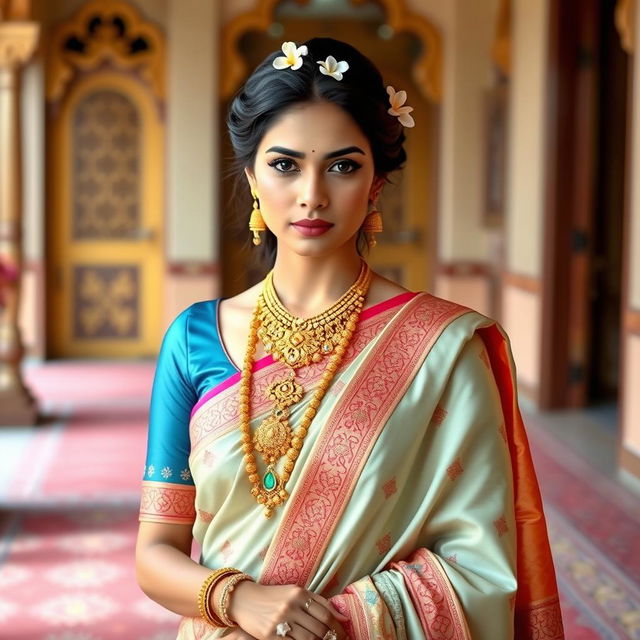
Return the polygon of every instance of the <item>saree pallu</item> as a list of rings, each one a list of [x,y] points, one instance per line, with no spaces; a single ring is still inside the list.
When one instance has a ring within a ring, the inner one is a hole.
[[[208,393],[195,406],[190,423],[191,453],[189,464],[196,488],[193,509],[193,535],[201,546],[201,563],[207,567],[234,566],[265,584],[298,584],[331,599],[335,607],[350,618],[346,628],[353,639],[389,639],[558,640],[564,637],[555,578],[539,491],[517,402],[513,362],[507,337],[494,321],[474,311],[421,292],[403,305],[362,320],[311,426],[287,487],[291,496],[268,520],[250,492],[238,428],[238,376]],[[274,360],[253,372],[251,396],[252,431],[266,418],[272,406],[263,391],[288,369]],[[299,369],[296,378],[305,388],[305,398],[291,409],[290,421],[295,429],[320,379],[324,362]],[[184,618],[178,638],[215,638],[225,634],[196,619]]]

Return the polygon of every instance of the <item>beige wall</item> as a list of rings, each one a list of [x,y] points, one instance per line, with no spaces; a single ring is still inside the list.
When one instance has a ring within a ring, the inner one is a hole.
[[[217,268],[220,224],[219,197],[220,175],[219,153],[218,46],[220,3],[197,0],[168,0],[167,33],[168,52],[167,69],[168,86],[167,125],[166,249],[167,267],[165,282],[165,327],[183,309],[195,301],[213,298],[219,295],[219,276],[211,271]]]
[[[21,80],[22,157],[23,197],[23,274],[21,284],[20,315],[19,322],[22,341],[27,353],[35,357],[44,357],[44,324],[42,315],[45,299],[44,270],[42,266],[44,259],[45,208],[44,197],[44,83],[42,55],[39,51],[31,62],[23,69]]]
[[[472,308],[485,315],[490,315],[490,298],[489,283],[487,277],[472,275],[467,276],[459,275],[452,276],[444,274],[439,274],[436,281],[435,295],[458,303]]]
[[[548,36],[548,1],[514,0],[512,19],[512,65],[511,82],[507,190],[507,267],[509,271],[520,274],[539,277],[541,273],[544,194],[544,134],[545,128],[544,113],[546,98],[546,56]]]
[[[624,386],[623,390],[625,401],[625,405],[623,409],[623,447],[640,458],[640,395],[638,391],[640,387],[640,336],[628,336],[624,344],[626,352],[626,362],[625,373],[623,382]]]
[[[484,91],[494,83],[490,53],[493,38],[497,3],[492,0],[457,0],[449,22],[444,24],[444,98],[441,111],[442,127],[440,165],[439,238],[439,259],[443,261],[460,260],[483,261],[487,258],[488,244],[487,231],[482,228],[484,172]]]
[[[503,290],[503,324],[510,338],[517,374],[518,381],[525,384],[525,391],[532,391],[535,397],[539,385],[540,375],[540,350],[539,345],[541,310],[540,295],[506,284]],[[535,335],[536,339],[532,339]]]
[[[169,0],[167,30],[168,54],[167,179],[167,256],[169,261],[198,261],[209,262],[218,259],[217,188],[219,183],[218,148],[218,44],[216,36],[219,29],[216,3],[199,0]]]
[[[42,56],[40,52],[23,70],[21,88],[23,98],[21,103],[23,168],[23,214],[24,236],[23,249],[25,261],[39,260],[43,257],[44,229],[44,157],[43,151],[44,129],[44,84]]]

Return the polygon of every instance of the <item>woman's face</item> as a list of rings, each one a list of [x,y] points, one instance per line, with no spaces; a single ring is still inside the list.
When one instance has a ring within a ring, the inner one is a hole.
[[[267,130],[257,150],[253,171],[246,169],[247,177],[258,196],[261,211],[267,227],[277,236],[279,252],[286,248],[300,255],[313,256],[325,255],[349,244],[355,249],[355,237],[367,213],[369,200],[375,200],[384,181],[375,176],[373,155],[368,140],[350,116],[344,110],[329,101],[302,103],[291,107]],[[325,230],[309,228],[294,223],[319,223],[326,222]]]

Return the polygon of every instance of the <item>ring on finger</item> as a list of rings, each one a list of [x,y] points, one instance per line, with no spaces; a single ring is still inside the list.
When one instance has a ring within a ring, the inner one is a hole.
[[[291,627],[288,622],[284,621],[276,625],[276,635],[279,637],[286,637],[287,633],[287,632],[291,630]]]
[[[310,598],[305,602],[304,606],[307,611],[308,611],[310,606],[314,599]]]
[[[323,640],[337,640],[337,632],[333,629],[329,629],[325,634],[323,638]]]

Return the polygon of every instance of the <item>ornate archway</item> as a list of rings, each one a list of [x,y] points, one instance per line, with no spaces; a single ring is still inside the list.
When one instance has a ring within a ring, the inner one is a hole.
[[[396,33],[409,33],[415,35],[422,44],[422,51],[415,61],[412,71],[415,81],[426,99],[440,104],[442,97],[442,80],[443,46],[441,33],[432,23],[423,16],[413,12],[408,8],[403,0],[378,0],[386,14],[386,24]],[[266,31],[273,20],[276,9],[281,0],[260,0],[252,10],[238,16],[225,26],[222,38],[222,58],[225,62],[224,74],[221,74],[221,92],[223,99],[228,99],[238,87],[247,73],[246,63],[238,49],[238,43],[244,34],[251,31]],[[350,0],[353,5],[363,5],[368,0]],[[308,4],[309,0],[297,0],[300,5]]]

